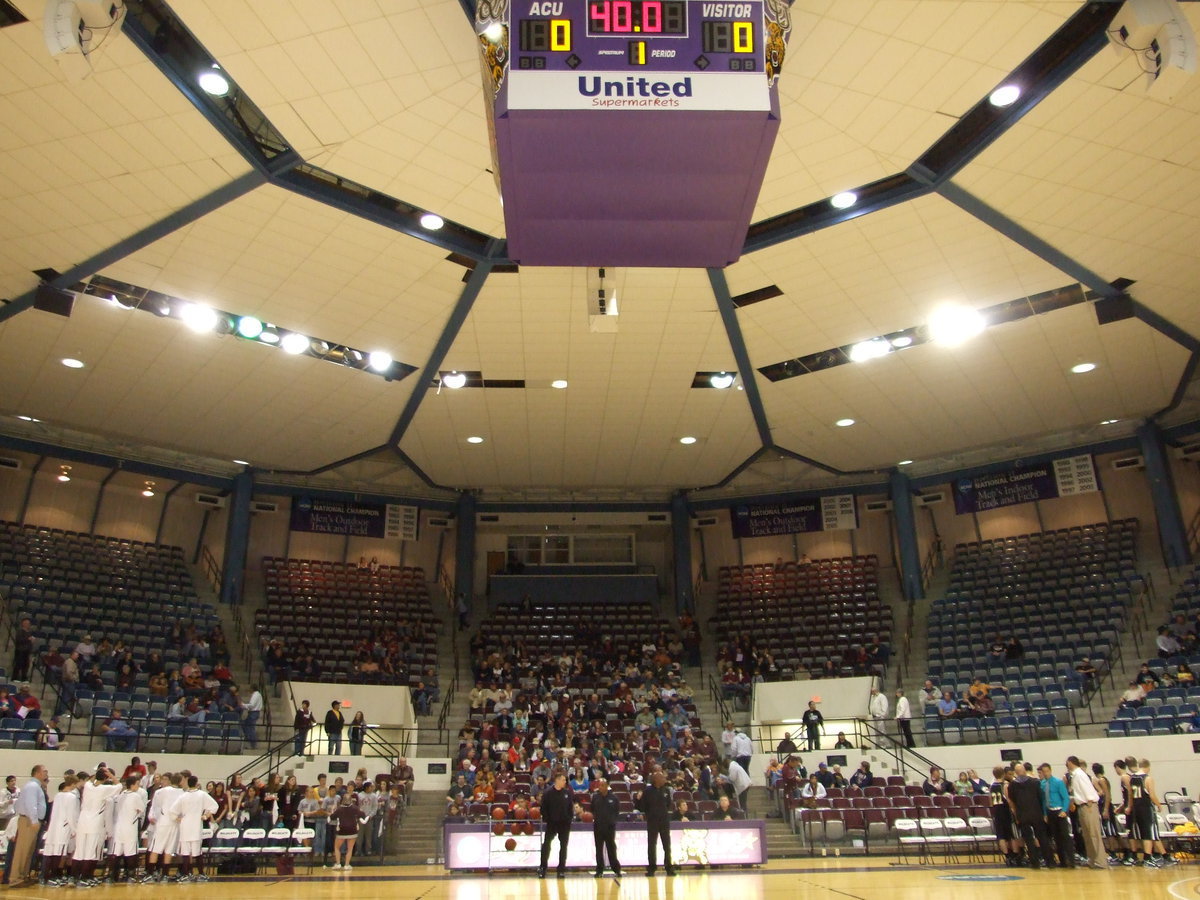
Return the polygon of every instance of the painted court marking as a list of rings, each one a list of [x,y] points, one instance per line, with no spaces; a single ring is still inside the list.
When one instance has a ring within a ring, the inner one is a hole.
[[[1200,878],[1188,878],[1173,883],[1168,886],[1169,893],[1178,900],[1193,900],[1200,895]],[[1190,885],[1190,888],[1185,889],[1184,885]]]

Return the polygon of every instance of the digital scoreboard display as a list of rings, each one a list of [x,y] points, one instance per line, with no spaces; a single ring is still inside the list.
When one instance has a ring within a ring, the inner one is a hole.
[[[789,0],[714,2],[703,0],[479,0],[476,15],[497,178],[503,200],[509,253],[523,265],[726,265],[740,254],[778,126],[779,108],[777,84],[792,26]]]

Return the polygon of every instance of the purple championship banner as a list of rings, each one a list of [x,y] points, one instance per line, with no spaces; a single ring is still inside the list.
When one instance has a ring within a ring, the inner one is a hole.
[[[765,823],[759,819],[742,821],[676,822],[671,824],[672,857],[674,866],[761,865],[767,861]],[[488,823],[466,824],[446,823],[444,828],[445,867],[450,870],[536,869],[540,861],[541,831],[528,835],[494,835]],[[646,827],[641,823],[618,823],[616,831],[617,856],[623,867],[644,867],[648,864]],[[567,867],[575,869],[595,869],[595,850],[591,823],[574,823],[568,845]],[[558,841],[551,847],[552,865],[558,862]]]
[[[300,496],[292,505],[289,528],[293,531],[379,538],[385,537],[386,532],[387,508],[385,504],[358,503],[315,499]]]
[[[960,514],[976,513],[1008,506],[1098,491],[1099,487],[1095,474],[1093,458],[1088,454],[1036,465],[1015,467],[955,481],[952,486],[956,511]]]
[[[799,533],[839,530],[852,530],[858,528],[857,507],[854,496],[849,494],[826,496],[798,496],[787,502],[775,504],[744,504],[731,507],[730,518],[733,536],[737,538],[746,538]]]

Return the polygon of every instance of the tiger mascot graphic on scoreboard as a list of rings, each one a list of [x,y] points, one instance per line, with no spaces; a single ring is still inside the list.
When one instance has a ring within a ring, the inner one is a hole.
[[[766,7],[766,30],[765,71],[770,85],[774,85],[780,74],[786,53],[786,45],[792,26],[790,15],[790,0],[768,0]]]
[[[509,29],[505,23],[508,16],[508,0],[482,0],[477,7],[476,26],[482,53],[482,64],[486,74],[490,79],[494,93],[499,92],[509,60]],[[494,26],[500,29],[499,39],[492,40],[486,32]]]

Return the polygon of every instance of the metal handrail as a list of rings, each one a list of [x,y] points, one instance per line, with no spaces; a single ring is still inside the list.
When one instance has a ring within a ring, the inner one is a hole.
[[[201,547],[201,561],[205,576],[215,592],[220,593],[223,574],[221,566],[216,562],[215,558],[206,544]]]

